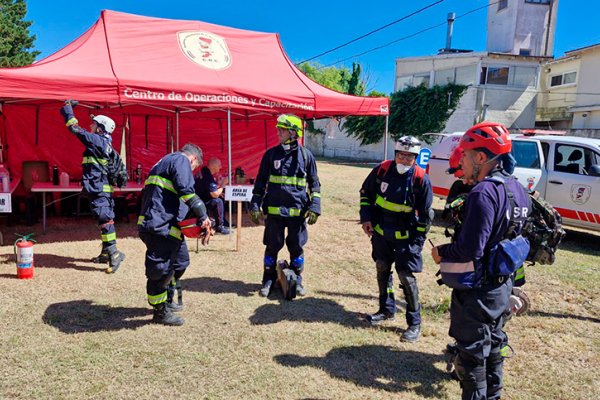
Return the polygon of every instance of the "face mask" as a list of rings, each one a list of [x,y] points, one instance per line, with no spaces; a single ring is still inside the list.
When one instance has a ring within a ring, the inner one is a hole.
[[[398,173],[401,175],[405,174],[407,172],[410,170],[411,166],[409,166],[401,164],[396,164],[396,168]]]

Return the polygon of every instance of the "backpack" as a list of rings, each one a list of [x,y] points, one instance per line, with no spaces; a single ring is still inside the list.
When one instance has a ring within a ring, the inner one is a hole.
[[[526,222],[523,229],[522,235],[528,239],[530,243],[530,251],[526,259],[532,265],[536,263],[547,265],[553,264],[555,260],[555,254],[560,243],[567,234],[562,227],[562,218],[553,206],[549,203],[536,191],[530,193],[533,211]]]
[[[423,186],[424,177],[425,173],[425,170],[419,166],[420,165],[415,164],[415,172],[413,175],[413,186],[416,191],[420,190]],[[380,165],[377,171],[376,183],[379,185],[387,172],[393,160],[384,160]]]
[[[119,153],[114,150],[111,146],[108,150],[108,161],[106,165],[106,173],[108,181],[111,186],[115,186],[121,188],[125,187],[128,182],[128,175],[127,170]]]

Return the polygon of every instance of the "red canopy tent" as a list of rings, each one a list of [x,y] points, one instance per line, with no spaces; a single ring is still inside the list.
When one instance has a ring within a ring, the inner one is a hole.
[[[278,35],[242,30],[195,21],[172,20],[140,16],[104,10],[95,24],[80,37],[56,53],[28,67],[0,70],[0,129],[5,159],[13,175],[20,176],[22,160],[47,160],[76,177],[81,175],[80,161],[81,145],[65,128],[58,111],[63,99],[77,99],[82,103],[75,111],[82,125],[87,126],[85,114],[106,114],[117,122],[113,146],[118,149],[124,137],[130,167],[142,163],[145,174],[160,157],[187,142],[199,143],[207,156],[228,157],[229,166],[242,166],[251,176],[255,173],[264,150],[276,143],[274,118],[279,113],[294,113],[305,119],[345,115],[388,115],[388,98],[356,97],[332,91],[312,81],[296,68],[283,51]]]

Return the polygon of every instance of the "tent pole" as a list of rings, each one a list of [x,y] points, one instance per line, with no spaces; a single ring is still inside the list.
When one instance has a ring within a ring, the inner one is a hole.
[[[384,154],[383,156],[383,160],[387,160],[388,148],[387,150],[388,144],[388,133],[389,115],[386,115],[385,124],[384,140],[383,149]]]
[[[232,158],[231,135],[231,110],[229,107],[227,110],[227,137],[228,143],[227,141],[228,151],[228,184],[233,186],[232,175]],[[229,228],[231,231],[232,211],[232,202],[230,201],[228,202],[229,220]],[[232,235],[229,235],[230,240],[232,240]],[[240,230],[240,226],[238,226],[237,229]]]
[[[177,107],[175,112],[176,118],[176,149],[173,151],[177,151],[180,149],[179,142],[179,115],[180,113],[178,108]]]

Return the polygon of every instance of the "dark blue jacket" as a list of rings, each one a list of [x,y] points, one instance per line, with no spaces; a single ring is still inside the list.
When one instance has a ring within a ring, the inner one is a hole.
[[[376,232],[389,239],[418,241],[422,245],[431,221],[430,211],[433,199],[431,184],[427,175],[423,175],[422,180],[414,179],[416,165],[404,174],[398,174],[396,164],[393,160],[385,173],[380,169],[381,164],[372,170],[363,183],[361,190],[360,213],[361,223],[371,222]]]
[[[194,179],[189,160],[182,152],[174,152],[162,158],[150,171],[143,190],[141,210],[138,225],[139,231],[148,232],[162,236],[183,239],[177,223],[184,219],[189,210],[185,203],[195,195],[194,186]]]
[[[513,177],[509,177],[502,183],[488,179],[476,184],[470,192],[464,206],[464,220],[460,231],[455,241],[449,244],[439,246],[438,251],[443,263],[452,264],[455,271],[463,274],[465,279],[471,280],[474,287],[479,286],[484,276],[486,261],[491,249],[504,239],[510,224],[510,214],[517,216],[529,215],[531,211],[531,200],[523,186]],[[514,194],[515,210],[511,207],[504,184]]]
[[[320,215],[321,211],[320,202],[320,184],[317,172],[316,162],[311,152],[296,143],[287,151],[280,145],[269,149],[263,156],[253,190],[253,196],[250,207],[254,210],[258,210],[261,205],[265,214],[287,217],[304,217],[306,211],[312,211]]]
[[[218,185],[209,168],[205,166],[201,168],[199,175],[195,179],[195,190],[198,195],[203,202],[207,202],[213,199],[211,193],[218,190]]]
[[[82,143],[85,147],[83,154],[82,168],[83,170],[82,178],[83,192],[95,194],[102,196],[111,196],[113,190],[112,186],[108,184],[107,169],[107,165],[110,152],[114,150],[111,144],[111,137],[107,134],[98,134],[89,132],[82,128],[76,123],[69,125],[69,129]],[[75,118],[72,112],[72,107],[63,107],[66,120]]]

